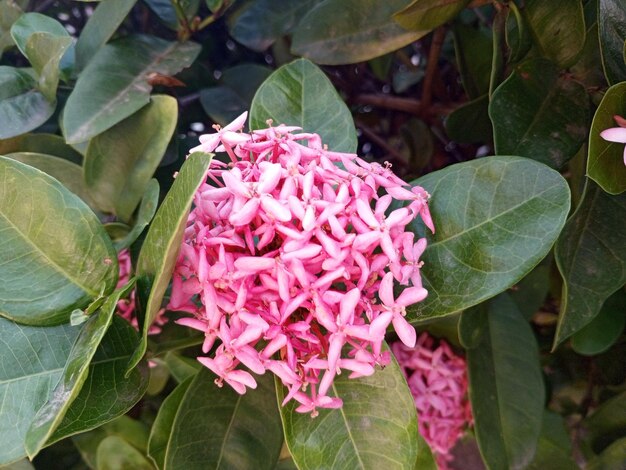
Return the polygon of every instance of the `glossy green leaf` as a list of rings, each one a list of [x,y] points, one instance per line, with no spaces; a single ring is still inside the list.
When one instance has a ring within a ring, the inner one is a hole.
[[[157,179],[152,179],[148,182],[146,190],[142,198],[132,229],[122,238],[118,240],[114,240],[113,244],[117,251],[130,247],[131,244],[134,243],[153,218],[157,209],[160,191],[159,185]]]
[[[599,312],[605,300],[626,283],[626,194],[615,196],[609,195],[589,179],[582,200],[576,211],[568,221],[559,238],[555,252],[556,262],[564,281],[558,325],[554,341],[555,347],[594,319]]]
[[[570,470],[578,470],[579,468],[572,456],[572,445],[562,417],[556,413],[544,410],[541,431],[535,455],[532,461],[526,468],[528,470],[543,470],[547,469]]]
[[[183,382],[168,399],[167,407],[158,415],[153,429],[149,446],[150,454],[157,463],[162,462],[162,469],[254,469],[273,469],[278,459],[282,443],[281,423],[275,398],[274,385],[271,374],[257,377],[257,388],[241,396],[227,385],[221,388],[214,383],[216,376],[203,367],[189,384]],[[180,394],[186,388],[181,399]],[[173,412],[178,401],[178,408]]]
[[[326,468],[365,469],[413,469],[419,452],[419,446],[415,405],[401,370],[394,358],[383,370],[377,370],[372,376],[356,379],[348,379],[346,374],[337,376],[329,394],[341,397],[344,401],[342,409],[320,409],[317,417],[313,418],[309,415],[295,412],[297,405],[293,400],[280,409],[286,443],[297,467],[301,470]],[[284,387],[277,382],[278,401],[282,402],[285,395]]]
[[[97,218],[85,204],[56,180],[36,169],[11,159],[0,156],[0,231],[4,234],[0,239],[0,315],[23,323],[41,325],[67,321],[72,310],[84,307],[102,292],[106,294],[114,289],[117,279],[117,258],[109,239]]]
[[[194,359],[177,354],[173,352],[169,352],[165,354],[164,359],[169,369],[171,374],[178,383],[182,383],[190,377],[194,376],[198,372],[202,366],[200,362]]]
[[[69,407],[80,391],[86,379],[91,361],[111,323],[118,301],[133,287],[134,282],[116,291],[108,297],[101,307],[83,326],[70,352],[60,379],[51,393],[47,402],[36,414],[27,432],[25,440],[25,447],[27,454],[31,459],[40,451],[62,420]]]
[[[60,378],[74,341],[80,330],[67,324],[55,327],[40,328],[20,325],[0,317],[0,398],[0,443],[0,465],[18,460],[26,455],[23,443],[28,428],[37,411],[47,400],[51,390]]]
[[[615,84],[621,81],[626,81],[626,62],[624,54],[626,38],[626,4],[620,0],[598,0],[598,17],[602,20],[598,22],[599,29],[600,47],[602,55],[602,62],[606,78],[609,84]]]
[[[609,142],[600,137],[600,132],[608,128],[618,127],[613,118],[614,115],[626,116],[626,81],[610,87],[605,94],[594,116],[589,139],[589,153],[587,163],[587,175],[602,187],[609,194],[618,194],[626,191],[626,166],[624,162],[624,144]]]
[[[301,126],[305,132],[314,132],[320,135],[324,144],[334,151],[356,152],[357,139],[352,116],[348,108],[336,91],[330,81],[316,65],[305,59],[299,59],[278,69],[259,88],[252,102],[249,125],[251,129],[267,128],[267,119],[272,119],[275,125],[282,124]]]
[[[534,39],[535,45],[540,55],[556,63],[559,67],[565,68],[573,65],[584,46],[586,33],[582,2],[578,0],[562,0],[558,2],[539,0],[526,0],[523,12]]]
[[[6,139],[23,134],[39,127],[51,117],[55,109],[55,104],[48,101],[41,92],[37,91],[37,82],[27,69],[21,69],[5,66],[0,66],[0,139]]]
[[[92,196],[103,211],[115,214],[124,221],[129,221],[146,190],[147,186],[164,154],[176,127],[178,116],[178,108],[176,99],[166,95],[155,95],[149,104],[128,118],[90,140],[85,157],[84,166],[85,182]]]
[[[469,2],[469,0],[413,0],[411,4],[394,15],[393,18],[406,29],[417,31],[426,31],[431,30],[455,18],[465,7]]]
[[[601,454],[593,458],[587,463],[586,470],[623,470],[626,459],[626,436],[610,444]]]
[[[315,7],[301,20],[293,35],[292,50],[294,54],[303,56],[317,63],[332,65],[362,62],[386,54],[413,42],[430,31],[407,31],[392,19],[392,15],[409,4],[411,0],[388,0],[383,2],[378,0],[326,0]]]
[[[459,164],[429,174],[415,181],[431,194],[429,205],[436,229],[434,236],[420,223],[413,223],[410,228],[420,236],[427,236],[428,246],[423,256],[422,278],[429,295],[424,301],[408,309],[410,321],[451,314],[477,304],[505,290],[523,278],[549,251],[565,223],[570,204],[570,196],[567,184],[560,174],[544,165],[522,157],[493,156]]]
[[[301,19],[320,0],[286,0],[279,2],[272,0],[255,0],[245,4],[230,17],[229,24],[229,32],[234,39],[252,50],[261,52],[267,49],[279,38],[293,31]]]
[[[10,30],[12,26],[20,17],[23,13],[23,11],[15,1],[11,0],[0,0],[0,59],[4,51],[14,45],[13,37],[11,37]]]
[[[445,126],[448,136],[454,141],[460,143],[483,143],[492,141],[492,124],[488,114],[489,96],[486,94],[481,97],[463,104],[451,112],[447,117],[445,121]]]
[[[98,51],[81,74],[72,93],[69,97],[64,111],[62,127],[68,143],[76,143],[85,141],[104,131],[133,114],[149,102],[149,95],[152,88],[149,82],[150,74],[174,75],[192,63],[200,51],[200,45],[189,42],[168,42],[153,36],[136,35],[117,40],[107,44]]]
[[[456,59],[463,84],[465,90],[470,99],[476,99],[488,93],[489,89],[493,44],[491,33],[487,30],[480,30],[459,22],[454,24],[453,28]]]
[[[30,36],[35,33],[45,32],[57,37],[62,37],[69,38],[70,36],[66,29],[58,21],[51,17],[40,13],[30,12],[22,15],[11,27],[11,34],[18,48],[23,55],[28,57],[27,42]]]
[[[53,103],[56,99],[56,92],[59,80],[59,76],[60,72],[59,68],[60,62],[63,56],[72,43],[71,37],[60,37],[44,32],[38,32],[30,35],[26,43],[26,54],[30,62],[38,76],[38,88],[47,99]]]
[[[149,7],[167,27],[175,31],[179,28],[179,21],[172,0],[143,0]],[[189,22],[193,19],[197,12],[200,4],[200,0],[177,0],[177,2],[180,6]]]
[[[64,139],[57,135],[42,133],[34,133],[21,135],[8,139],[0,140],[0,155],[4,155],[23,152],[45,154],[55,156],[76,164],[81,165],[83,158],[81,154],[65,143]]]
[[[138,341],[136,329],[119,316],[114,315],[112,323],[102,341],[90,365],[87,378],[80,392],[69,408],[60,424],[48,441],[47,445],[58,441],[69,436],[96,428],[128,412],[143,396],[148,385],[149,369],[147,362],[143,361],[125,378],[126,367]]]
[[[476,436],[481,453],[488,467],[492,469],[521,469],[530,463],[535,453],[541,429],[545,393],[537,343],[532,330],[508,295],[504,294],[463,313],[459,327],[459,333],[462,344],[467,348],[467,358],[470,396]]]
[[[193,153],[184,163],[171,188],[160,207],[150,227],[140,253],[136,270],[138,281],[138,294],[147,300],[142,330],[141,341],[128,365],[129,372],[138,363],[145,353],[147,346],[147,334],[160,308],[163,297],[169,283],[179,249],[182,242],[184,230],[195,192],[205,180],[207,170],[211,160],[211,155],[200,153]]]
[[[143,470],[152,470],[154,468],[145,456],[125,440],[118,436],[108,436],[98,445],[96,460],[96,467],[100,470],[120,470],[124,469]]]
[[[618,437],[622,437],[626,428],[626,392],[621,392],[604,402],[589,416],[582,421],[582,425],[585,432],[585,436],[594,451],[598,453]]]
[[[79,71],[82,70],[89,61],[96,53],[112,36],[126,17],[136,2],[138,0],[108,0],[99,4],[85,25],[76,44],[76,66]]]
[[[493,94],[489,107],[489,114],[493,124],[496,154],[524,156],[535,159],[554,168],[559,168],[574,156],[586,138],[589,113],[589,98],[583,86],[576,82],[560,77],[558,70],[551,62],[541,59],[533,59],[525,62],[517,66],[507,80],[500,85]]]

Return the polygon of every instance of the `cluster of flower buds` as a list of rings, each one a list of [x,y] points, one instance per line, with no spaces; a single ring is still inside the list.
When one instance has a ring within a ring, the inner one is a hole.
[[[450,452],[467,428],[473,422],[468,395],[468,386],[465,359],[456,355],[445,341],[441,340],[437,342],[424,331],[418,339],[416,345],[412,348],[400,343],[391,344],[391,348],[406,377],[418,411],[419,431],[434,453],[440,470],[446,470],[452,458]]]
[[[212,356],[197,359],[216,374],[219,387],[225,381],[239,393],[257,386],[254,378],[243,366],[255,374],[275,373],[288,390],[283,404],[294,398],[299,404],[296,411],[317,414],[317,408],[339,408],[343,400],[328,393],[336,375],[348,370],[351,378],[368,376],[389,362],[389,353],[381,350],[386,330],[391,324],[404,344],[414,346],[417,337],[414,328],[404,319],[406,307],[424,299],[428,293],[421,285],[419,258],[426,246],[426,239],[418,239],[405,228],[419,216],[434,231],[427,204],[429,195],[420,187],[410,188],[386,166],[366,162],[354,155],[332,152],[323,147],[319,134],[297,133],[300,128],[281,125],[247,133],[241,132],[247,116],[247,112],[225,127],[214,126],[218,132],[200,137],[201,145],[191,151],[225,152],[230,160],[228,164],[213,158],[206,181],[197,191],[174,272],[169,309],[193,313],[192,317],[179,318],[178,323],[204,332],[203,352]],[[395,298],[394,281],[407,287]],[[389,210],[395,198],[406,206]]]

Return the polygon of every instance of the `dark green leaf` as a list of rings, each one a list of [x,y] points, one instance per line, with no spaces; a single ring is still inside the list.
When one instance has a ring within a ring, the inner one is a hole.
[[[59,157],[76,164],[81,165],[83,158],[81,154],[65,143],[64,139],[57,135],[41,133],[34,133],[30,134],[25,134],[4,140],[0,140],[0,155],[5,155],[13,153],[23,152],[45,154]]]
[[[97,218],[85,204],[56,180],[38,170],[11,159],[0,156],[0,229],[3,233],[0,243],[0,315],[28,324],[52,324],[67,321],[72,310],[84,307],[102,292],[106,294],[114,289],[117,279],[117,261],[115,252],[107,235]]]
[[[80,72],[85,66],[96,53],[112,36],[131,10],[137,0],[109,0],[101,3],[95,10],[83,29],[76,44],[76,67]]]
[[[530,320],[533,315],[538,311],[543,304],[549,292],[550,286],[550,281],[551,265],[545,261],[538,265],[533,270],[516,284],[510,293],[511,298],[516,302],[518,308],[525,319]],[[547,258],[551,261],[551,256]]]
[[[92,197],[103,211],[115,214],[124,221],[129,221],[147,188],[148,184],[160,162],[176,127],[178,115],[177,99],[166,95],[155,95],[149,104],[131,116],[91,140],[85,156],[84,167],[85,181]]]
[[[487,94],[489,90],[489,86],[493,48],[493,43],[491,35],[488,30],[480,30],[462,23],[458,22],[453,27],[456,58],[464,88],[470,99],[475,99]]]
[[[488,112],[489,98],[486,93],[485,95],[472,101],[463,104],[450,113],[446,119],[445,124],[446,131],[449,137],[454,141],[460,143],[484,143],[492,141],[492,124]]]
[[[87,377],[90,363],[111,323],[118,301],[133,287],[134,282],[116,291],[108,297],[99,310],[91,316],[82,328],[69,354],[60,380],[56,385],[44,406],[39,409],[32,422],[27,432],[25,440],[25,448],[28,456],[32,459],[41,449],[60,423],[72,402],[80,391]]]
[[[253,100],[250,115],[250,129],[259,129],[267,127],[266,121],[271,118],[274,124],[283,124],[301,126],[305,132],[319,133],[324,144],[334,151],[355,152],[358,144],[351,113],[328,79],[320,69],[308,60],[299,59],[275,71],[259,88]]]
[[[533,59],[525,62],[517,66],[509,78],[499,86],[493,94],[489,107],[489,114],[493,124],[496,153],[518,155],[535,159],[554,168],[559,168],[576,154],[586,137],[589,114],[589,98],[583,86],[576,82],[560,77],[557,68],[551,63],[542,59]]]
[[[143,0],[167,27],[175,31],[179,28],[179,21],[172,0]],[[188,21],[192,20],[198,11],[200,0],[176,0],[184,13]]]
[[[598,22],[601,53],[603,66],[606,78],[609,84],[615,84],[621,81],[626,81],[626,60],[624,54],[626,38],[626,4],[621,0],[598,0],[598,17],[602,20]]]
[[[584,46],[586,34],[582,2],[578,0],[562,0],[558,2],[541,0],[527,0],[523,11],[528,25],[532,32],[536,47],[540,55],[555,62],[561,69],[573,65]]]
[[[125,469],[140,470],[153,470],[153,467],[146,457],[133,446],[120,437],[115,435],[106,437],[98,446],[96,460],[96,467],[99,470],[121,470]]]
[[[509,63],[515,63],[521,60],[529,51],[532,46],[532,38],[525,18],[515,2],[508,3],[510,9],[507,18],[505,37],[506,43],[510,50],[510,54]]]
[[[587,31],[584,48],[577,62],[570,69],[574,78],[582,83],[587,89],[602,88],[606,87],[606,81],[603,69],[597,65],[601,62],[601,54],[599,42],[598,24],[594,19],[591,24],[587,23]],[[588,2],[587,5],[593,7],[597,6],[597,2]]]
[[[147,300],[142,332],[141,341],[128,365],[129,372],[138,363],[145,353],[147,345],[147,334],[160,308],[164,293],[169,283],[179,249],[182,242],[183,234],[194,195],[200,185],[204,182],[206,173],[211,159],[211,155],[200,153],[193,153],[184,163],[175,181],[159,209],[150,227],[140,253],[136,271],[138,282],[138,293]]]
[[[297,404],[293,400],[280,409],[286,443],[299,470],[327,468],[364,469],[413,469],[419,452],[419,446],[415,405],[403,375],[396,361],[392,359],[391,363],[371,376],[358,379],[350,379],[344,374],[335,378],[331,393],[344,399],[343,408],[333,410],[321,409],[315,418],[295,411]],[[284,387],[277,382],[278,401],[282,402],[284,395]]]
[[[578,470],[579,466],[575,462],[572,457],[572,445],[562,417],[555,413],[544,410],[541,432],[539,439],[535,456],[529,466],[526,467],[527,470],[543,470],[547,469],[570,470]]]
[[[157,179],[151,179],[148,183],[137,213],[133,227],[123,238],[114,241],[115,248],[119,251],[129,247],[141,234],[148,225],[154,216],[158,205],[160,190]]]
[[[137,35],[117,40],[103,46],[96,54],[80,76],[73,91],[67,101],[63,116],[63,130],[68,143],[83,142],[104,131],[131,115],[147,104],[152,87],[149,82],[150,75],[156,73],[167,75],[174,75],[192,63],[200,51],[200,46],[190,42],[168,42],[152,36]]]
[[[243,63],[224,70],[220,82],[229,87],[233,90],[249,105],[252,101],[257,90],[261,85],[271,74],[273,70],[267,67],[253,63]]]
[[[626,116],[626,81],[610,87],[605,94],[594,116],[589,139],[589,152],[587,164],[587,174],[607,192],[611,194],[618,194],[626,191],[626,166],[624,162],[624,144],[609,142],[600,137],[600,132],[608,128],[618,127],[613,118],[614,115]]]
[[[233,90],[226,86],[217,86],[201,90],[200,95],[200,101],[204,110],[211,119],[217,123],[225,125],[229,123],[248,109],[249,105]]]
[[[80,392],[67,411],[61,423],[49,440],[47,445],[72,435],[96,428],[128,412],[144,394],[148,385],[149,375],[148,364],[144,361],[125,378],[126,367],[138,341],[137,331],[127,322],[115,314],[111,325],[103,339],[90,365],[88,376]]]
[[[411,0],[389,0],[385,1],[373,0],[326,0],[315,7],[302,19],[293,35],[292,50],[294,54],[304,56],[317,63],[332,65],[361,62],[396,50],[426,35],[429,31],[407,31],[392,19],[392,15],[409,4]]]
[[[21,69],[5,66],[0,66],[0,139],[6,139],[20,135],[37,128],[51,117],[55,109],[55,104],[48,101],[41,92],[37,90],[37,83],[28,69]]]
[[[611,196],[606,193],[592,181],[588,180],[582,200],[576,211],[568,221],[558,241],[555,252],[556,262],[564,281],[558,325],[554,342],[555,347],[567,338],[581,329],[595,318],[607,298],[624,285],[626,281],[626,194]]]
[[[596,453],[600,452],[616,439],[623,436],[626,431],[626,392],[622,392],[601,404],[591,415],[582,421],[583,428],[586,432],[585,435],[587,439]]]
[[[587,463],[586,470],[623,470],[625,461],[626,451],[626,436],[610,444],[601,454],[593,458]]]
[[[38,410],[48,399],[50,392],[61,376],[74,341],[80,330],[67,324],[55,327],[30,327],[17,324],[0,317],[0,394],[3,398],[0,405],[0,465],[15,461],[25,456],[24,439],[31,422]]]
[[[169,369],[171,374],[179,384],[196,374],[202,366],[197,360],[180,355],[173,352],[169,352],[165,354],[164,360]]]
[[[532,330],[508,295],[503,294],[486,303],[466,311],[462,314],[459,330],[461,341],[467,348],[467,356],[470,393],[476,436],[481,453],[488,467],[492,469],[520,469],[528,465],[534,456],[541,428],[545,392],[542,376],[537,343]]]
[[[469,0],[413,0],[411,4],[394,15],[393,18],[406,29],[417,31],[426,31],[431,30],[455,18],[465,7],[469,2]]]
[[[451,314],[477,304],[505,290],[523,278],[549,251],[565,223],[570,204],[569,188],[560,174],[544,165],[522,157],[494,156],[455,165],[427,175],[413,182],[422,186],[431,194],[430,209],[436,229],[436,234],[425,233],[424,225],[415,223],[410,227],[420,236],[427,236],[428,246],[422,258],[425,262],[422,272],[424,286],[429,292],[429,296],[415,308],[409,309],[410,321]]]

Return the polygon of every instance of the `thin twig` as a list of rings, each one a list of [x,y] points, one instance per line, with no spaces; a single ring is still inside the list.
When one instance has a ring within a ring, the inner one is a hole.
[[[422,114],[429,113],[432,102],[432,88],[435,75],[437,71],[438,62],[441,50],[446,34],[446,30],[443,25],[435,30],[430,47],[422,94],[422,103],[421,110]]]
[[[192,93],[178,98],[178,102],[181,107],[187,106],[200,98],[200,94],[201,93],[197,92],[196,93]]]
[[[418,100],[402,97],[391,96],[386,94],[360,94],[353,98],[354,102],[358,104],[368,105],[405,112],[410,114],[417,115],[421,114],[422,103]],[[438,104],[433,104],[428,111],[434,115],[446,116],[457,106],[449,106]]]

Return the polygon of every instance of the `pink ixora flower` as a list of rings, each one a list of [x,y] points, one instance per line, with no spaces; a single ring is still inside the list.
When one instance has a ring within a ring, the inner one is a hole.
[[[407,379],[418,413],[419,431],[434,452],[439,469],[446,470],[452,458],[450,451],[472,422],[471,408],[467,394],[468,386],[465,359],[456,355],[445,341],[441,340],[437,342],[425,332],[420,335],[413,349],[399,342],[390,346]]]
[[[169,309],[191,313],[177,323],[202,331],[205,336],[200,362],[216,374],[219,387],[225,382],[241,393],[256,386],[254,375],[272,371],[287,388],[283,404],[293,399],[298,403],[297,411],[316,415],[318,408],[340,408],[342,399],[329,394],[335,377],[347,370],[351,379],[370,375],[389,362],[389,354],[381,350],[386,330],[391,325],[409,348],[415,345],[415,330],[404,318],[408,306],[425,298],[428,292],[421,285],[419,257],[426,247],[426,239],[417,239],[406,227],[419,217],[434,231],[427,204],[429,195],[420,187],[410,188],[386,166],[366,162],[354,155],[328,151],[317,134],[298,133],[299,128],[283,125],[242,133],[246,113],[224,128],[215,125],[216,133],[200,137],[201,145],[193,150],[226,152],[228,163],[213,158],[206,180],[196,194],[173,275]],[[393,291],[394,281],[407,287],[397,297]]]
[[[626,119],[615,114],[614,119],[619,127],[617,127],[606,129],[599,134],[605,140],[610,142],[626,144]],[[626,147],[625,145],[623,160],[624,158],[624,163],[626,166]]]

